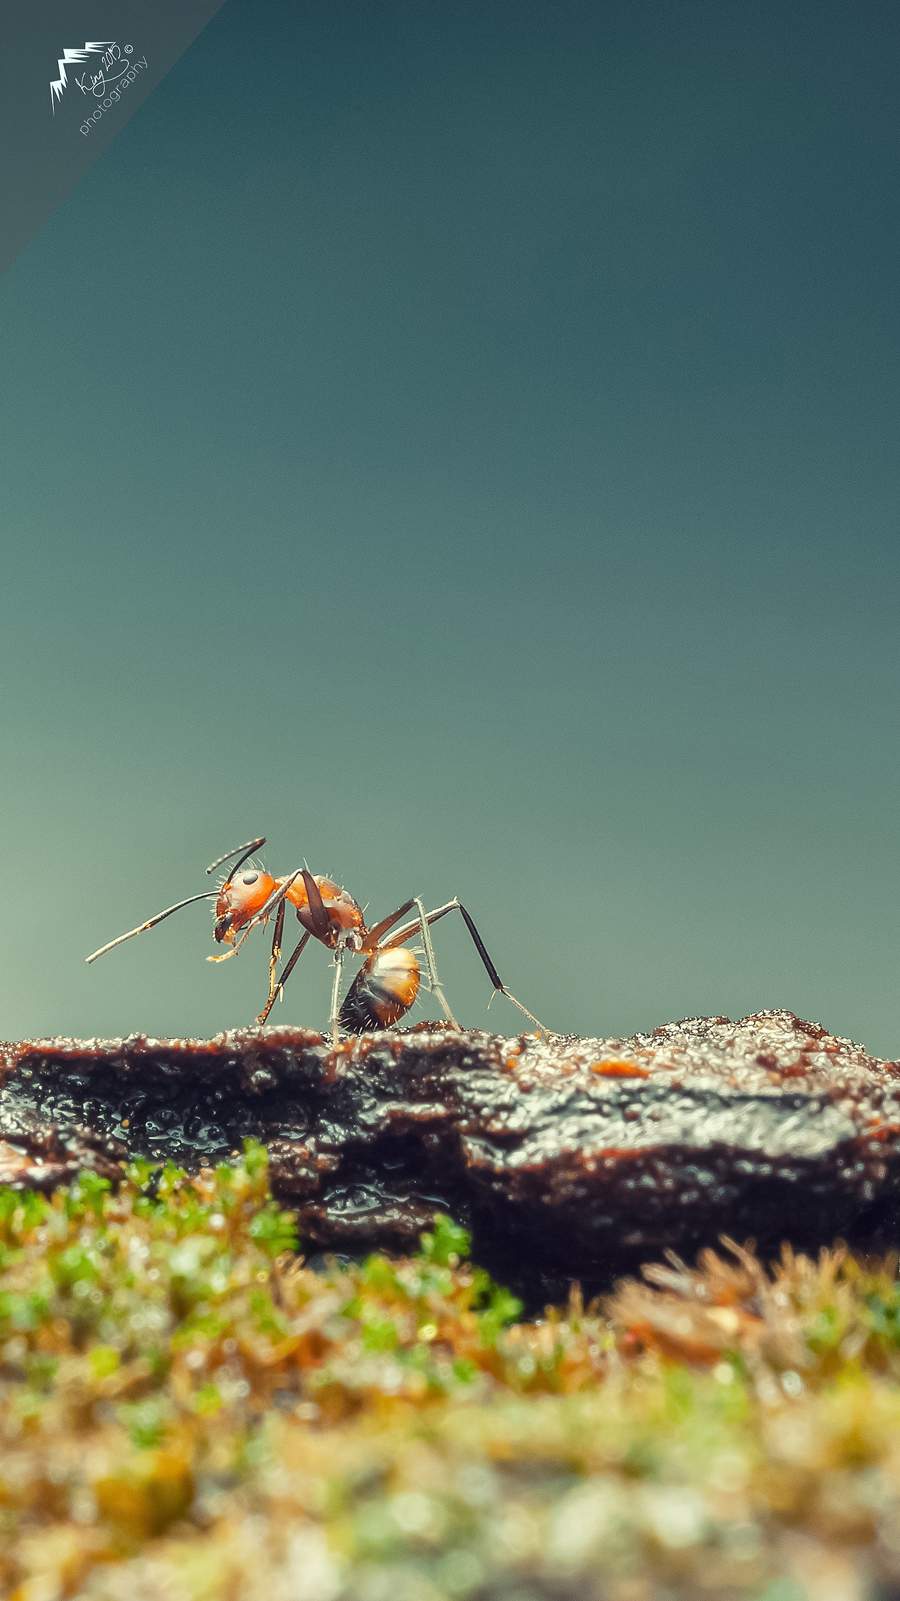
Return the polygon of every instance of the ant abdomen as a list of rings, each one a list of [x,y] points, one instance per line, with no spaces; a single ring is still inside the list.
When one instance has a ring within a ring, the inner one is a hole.
[[[340,1010],[340,1022],[347,1031],[356,1034],[390,1028],[413,1006],[419,986],[419,968],[415,957],[409,949],[399,947],[374,953],[361,968],[345,998]]]

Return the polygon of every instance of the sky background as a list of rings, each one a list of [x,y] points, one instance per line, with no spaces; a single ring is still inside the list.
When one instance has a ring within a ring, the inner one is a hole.
[[[509,987],[552,1029],[616,1035],[682,1017],[786,1006],[885,1055],[900,1055],[900,839],[898,835],[898,48],[894,5],[785,0],[737,5],[687,0],[416,0],[229,0],[0,281],[0,478],[2,482],[0,1035],[204,1034],[250,1022],[265,997],[266,937],[258,932],[232,963],[210,966],[211,918],[201,903],[87,968],[85,954],[175,900],[206,888],[205,864],[255,834],[268,834],[268,868],[329,871],[378,917],[411,896],[464,899]],[[441,977],[463,1021],[516,1031],[518,1014],[491,990],[462,926],[446,920],[435,933]],[[322,1025],[328,1013],[329,959],[308,949],[272,1021]]]

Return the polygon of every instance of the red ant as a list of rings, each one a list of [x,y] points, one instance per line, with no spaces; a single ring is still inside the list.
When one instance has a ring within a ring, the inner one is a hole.
[[[185,906],[201,900],[216,900],[214,939],[233,948],[222,955],[206,957],[215,963],[234,956],[256,925],[265,923],[276,914],[269,968],[269,991],[266,1005],[255,1021],[263,1025],[311,936],[332,951],[335,969],[330,1017],[333,1046],[338,1046],[340,1025],[355,1035],[392,1026],[411,1009],[419,988],[419,968],[415,955],[404,945],[417,931],[422,935],[429,988],[436,995],[448,1021],[458,1029],[438,978],[429,927],[453,910],[459,909],[495,990],[504,994],[544,1033],[548,1032],[504,986],[468,912],[456,898],[427,914],[420,898],[413,897],[369,930],[361,908],[348,892],[323,875],[313,875],[306,866],[277,879],[248,860],[266,841],[264,836],[225,854],[207,867],[208,875],[233,857],[238,858],[216,892],[207,892],[184,899],[99,949],[86,959],[89,964],[114,947],[151,928]],[[290,902],[305,932],[276,981],[275,972],[280,958],[286,903]],[[343,1001],[338,1006],[343,959],[347,951],[367,957]],[[386,938],[387,933],[415,906],[418,915]]]

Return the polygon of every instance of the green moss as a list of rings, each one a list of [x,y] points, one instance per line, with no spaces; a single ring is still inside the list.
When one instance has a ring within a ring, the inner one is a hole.
[[[577,1296],[536,1323],[521,1322],[522,1304],[468,1262],[469,1236],[449,1219],[438,1219],[417,1256],[313,1274],[296,1256],[296,1220],[269,1197],[264,1148],[248,1141],[242,1161],[190,1178],[173,1167],[134,1162],[117,1193],[90,1173],[54,1197],[0,1190],[0,1594],[22,1601],[50,1596],[119,1601],[148,1590],[195,1601],[291,1594],[326,1601],[362,1596],[434,1601],[505,1594],[644,1600],[675,1596],[777,1601],[848,1589],[847,1573],[862,1550],[872,1571],[895,1584],[900,1566],[900,1291],[894,1262],[860,1263],[839,1250],[812,1261],[789,1254],[769,1272],[747,1251],[652,1269],[652,1284],[624,1283],[605,1307],[584,1308]]]

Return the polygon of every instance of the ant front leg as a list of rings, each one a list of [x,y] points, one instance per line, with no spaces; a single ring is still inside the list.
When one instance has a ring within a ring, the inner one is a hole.
[[[286,899],[282,899],[279,904],[275,923],[269,967],[269,985],[267,1001],[263,1016],[268,1016],[274,1000],[275,992],[275,971],[281,956],[281,942],[284,924]]]

